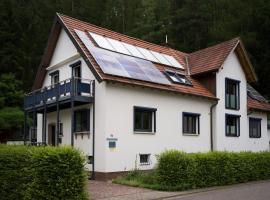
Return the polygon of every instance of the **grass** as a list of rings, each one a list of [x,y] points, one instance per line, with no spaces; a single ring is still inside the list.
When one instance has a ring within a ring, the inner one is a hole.
[[[120,177],[113,180],[114,183],[165,191],[179,191],[217,186],[221,186],[247,182],[252,181],[264,180],[270,178],[270,152],[260,152],[256,153],[248,152],[238,152],[240,153],[224,152],[194,153],[190,154],[174,150],[163,152],[159,157],[157,167],[151,172],[140,171],[136,169],[130,172],[125,176]]]
[[[155,170],[150,172],[145,172],[138,170],[135,169],[135,170],[129,172],[127,175],[119,177],[113,180],[113,183],[121,184],[123,185],[127,185],[135,187],[139,187],[151,189],[155,190],[166,191],[180,191],[184,189],[186,189],[185,188],[178,186],[168,186],[160,184],[157,179],[157,174]]]

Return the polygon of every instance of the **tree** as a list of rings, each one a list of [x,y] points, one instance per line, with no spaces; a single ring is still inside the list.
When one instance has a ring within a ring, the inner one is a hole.
[[[22,127],[24,117],[23,112],[19,106],[22,106],[23,98],[23,92],[20,88],[21,82],[15,78],[16,77],[12,74],[4,74],[0,76],[0,131],[1,129],[0,134],[6,132],[11,132],[17,130]]]

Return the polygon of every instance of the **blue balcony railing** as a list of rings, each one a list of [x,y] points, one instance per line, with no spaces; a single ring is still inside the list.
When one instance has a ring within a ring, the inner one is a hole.
[[[41,89],[33,91],[32,92],[25,95],[24,101],[24,105],[25,109],[41,105],[43,105],[46,103],[51,103],[56,101],[60,101],[64,99],[67,99],[71,97],[78,96],[93,97],[94,93],[94,85],[94,81],[92,80],[77,78],[71,78],[60,82],[56,84],[41,88]]]

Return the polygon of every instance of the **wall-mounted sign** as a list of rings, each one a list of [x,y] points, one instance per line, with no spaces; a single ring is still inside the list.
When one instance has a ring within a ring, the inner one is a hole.
[[[108,146],[110,149],[115,148],[116,148],[116,141],[119,139],[115,138],[108,138],[106,139],[108,142]]]
[[[116,148],[116,141],[109,141],[109,148]]]

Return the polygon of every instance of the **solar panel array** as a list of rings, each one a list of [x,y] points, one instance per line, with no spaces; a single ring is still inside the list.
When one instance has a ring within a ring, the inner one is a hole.
[[[163,74],[154,66],[152,62],[145,60],[122,54],[95,47],[90,48],[90,52],[104,73],[114,75],[130,78],[140,80],[146,81],[163,84],[170,84],[170,83],[167,79],[164,74]]]
[[[95,33],[89,32],[89,33],[99,47],[109,50],[124,54],[129,55],[147,60],[158,63],[178,68],[182,68],[183,70],[183,66],[172,56],[165,54],[153,51],[133,45],[106,37],[99,35]]]
[[[256,100],[263,102],[267,102],[267,100],[258,92],[251,86],[248,84],[247,85],[247,92],[250,97]]]
[[[95,46],[94,45],[88,37],[85,32],[78,30],[74,29],[75,32],[80,39],[89,51],[90,51],[91,48]]]

